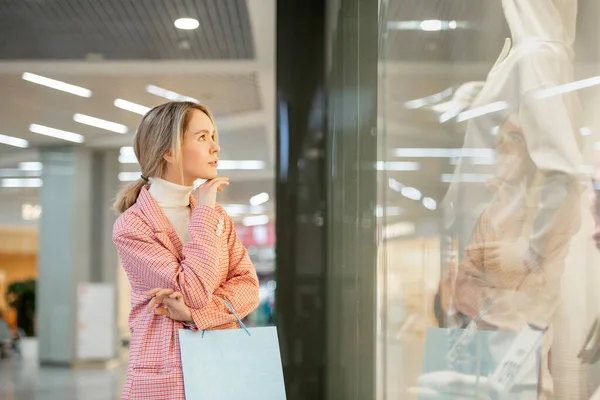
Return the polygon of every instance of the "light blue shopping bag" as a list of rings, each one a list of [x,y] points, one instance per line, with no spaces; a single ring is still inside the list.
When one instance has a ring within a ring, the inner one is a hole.
[[[179,333],[186,399],[193,400],[285,400],[286,398],[277,332],[276,327],[246,328],[229,303],[224,300],[239,322],[241,329],[195,332],[188,330],[180,330]]]

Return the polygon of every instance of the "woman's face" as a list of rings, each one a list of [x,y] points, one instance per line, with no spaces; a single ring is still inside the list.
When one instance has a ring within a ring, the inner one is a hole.
[[[507,120],[501,127],[498,133],[496,144],[498,174],[498,178],[504,181],[513,181],[522,179],[527,173],[533,164],[528,152],[524,138],[521,129],[513,122]]]
[[[196,179],[212,179],[217,177],[218,153],[221,149],[215,141],[216,137],[215,128],[211,120],[206,114],[199,110],[193,108],[191,117],[186,131],[183,138],[182,147],[181,158],[184,182],[181,182],[181,175],[177,168],[172,168],[172,164],[169,164],[169,170],[165,178],[172,181],[191,187]]]

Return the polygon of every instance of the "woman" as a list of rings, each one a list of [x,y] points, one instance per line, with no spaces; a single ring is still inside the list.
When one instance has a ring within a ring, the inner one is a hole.
[[[217,133],[213,118],[205,107],[191,102],[171,102],[153,108],[143,118],[134,138],[134,151],[141,167],[141,177],[118,193],[115,209],[122,214],[114,224],[113,239],[131,286],[131,309],[129,324],[132,336],[128,369],[122,399],[185,399],[178,333],[180,329],[204,330],[237,328],[236,320],[222,300],[227,299],[242,319],[258,306],[258,278],[246,250],[237,237],[232,221],[216,200],[217,191],[229,184],[228,178],[218,177],[217,171],[219,147]],[[195,198],[191,194],[196,179],[208,180],[198,187]]]
[[[546,224],[542,241],[536,242],[544,252],[540,254],[533,248],[531,239],[535,230],[534,221],[539,215],[542,177],[531,158],[517,117],[511,117],[501,126],[496,143],[498,174],[492,184],[497,195],[480,216],[470,242],[466,247],[464,259],[458,270],[455,286],[454,301],[458,311],[474,320],[479,319],[478,329],[518,332],[529,327],[545,331],[541,354],[539,399],[552,398],[553,384],[550,375],[548,360],[552,336],[551,322],[558,302],[561,278],[564,268],[564,261],[569,248],[569,239],[579,226],[579,219],[572,209],[578,202],[579,192],[574,188],[567,193],[563,204]],[[490,351],[495,358],[501,358],[506,350],[505,345],[496,347],[490,342]],[[536,376],[537,372],[532,369],[527,376]]]

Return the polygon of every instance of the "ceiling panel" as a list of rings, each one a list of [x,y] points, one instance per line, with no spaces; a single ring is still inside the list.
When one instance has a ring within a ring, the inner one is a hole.
[[[253,59],[255,52],[246,0],[62,0],[58,1],[36,0],[0,0],[0,37],[12,39],[0,41],[0,59],[72,59],[101,58],[114,60],[131,59],[147,60],[154,59]],[[173,22],[180,17],[193,17],[201,23],[198,29],[186,31],[175,28]]]

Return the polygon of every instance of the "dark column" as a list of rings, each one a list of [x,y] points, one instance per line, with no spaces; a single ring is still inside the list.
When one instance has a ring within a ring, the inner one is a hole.
[[[277,323],[280,339],[288,400],[325,399],[326,326],[325,313],[326,268],[325,215],[327,181],[324,159],[325,118],[323,93],[325,86],[325,22],[326,0],[280,0],[277,4],[277,100],[278,104],[277,171],[276,193],[277,197],[277,304]]]
[[[277,207],[277,317],[288,400],[314,399],[367,400],[375,398],[376,279],[375,232],[376,177],[377,47],[377,1],[344,0],[340,1],[280,0],[277,5],[277,96],[278,104]]]

